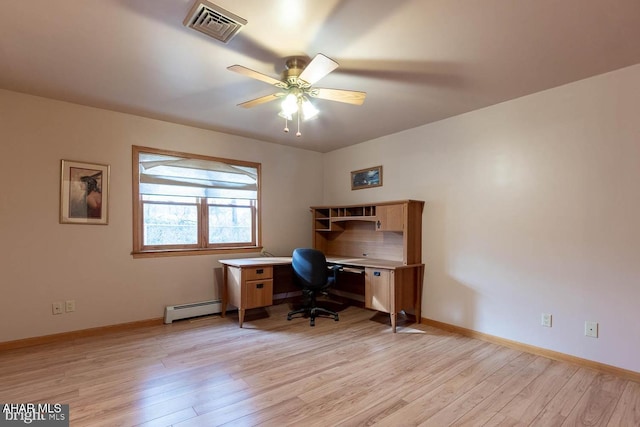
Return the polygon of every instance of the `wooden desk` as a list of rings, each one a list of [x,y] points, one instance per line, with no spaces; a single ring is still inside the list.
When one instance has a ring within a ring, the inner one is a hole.
[[[424,269],[421,252],[422,218],[424,202],[416,200],[401,200],[368,204],[311,207],[311,218],[313,247],[325,253],[328,262],[344,266],[364,274],[364,303],[365,307],[390,314],[392,330],[396,332],[397,313],[405,310],[412,311],[418,323],[421,319],[421,304]],[[223,317],[228,303],[238,307],[240,328],[242,326],[246,309],[267,306],[273,304],[274,267],[291,264],[291,257],[264,257],[254,258],[221,260],[223,267],[223,281],[222,311]],[[332,293],[361,301],[362,296],[347,292],[340,292],[340,277]],[[361,285],[357,291],[362,293]]]
[[[396,332],[397,314],[404,310],[412,311],[419,324],[421,317],[421,295],[424,264],[405,265],[401,262],[363,258],[327,256],[327,262],[363,271],[365,282],[364,302],[365,307],[390,314],[392,330]],[[223,267],[222,313],[224,317],[228,304],[236,306],[239,312],[239,326],[242,327],[246,309],[269,306],[273,304],[274,275],[273,270],[274,266],[291,265],[291,257],[261,257],[252,258],[219,260]]]

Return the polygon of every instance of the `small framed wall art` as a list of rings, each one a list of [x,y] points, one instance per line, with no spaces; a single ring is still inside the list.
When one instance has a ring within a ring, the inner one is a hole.
[[[108,224],[110,166],[106,165],[66,160],[61,160],[60,212],[60,223],[75,224],[95,224],[104,225]]]
[[[376,187],[382,186],[383,180],[382,166],[377,166],[369,168],[353,171],[351,173],[351,189],[353,190]]]

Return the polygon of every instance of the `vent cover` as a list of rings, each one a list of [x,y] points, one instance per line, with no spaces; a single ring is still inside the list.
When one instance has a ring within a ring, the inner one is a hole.
[[[226,43],[246,25],[247,21],[224,9],[210,2],[198,0],[194,5],[189,12],[183,23],[186,26],[209,36],[222,42]]]

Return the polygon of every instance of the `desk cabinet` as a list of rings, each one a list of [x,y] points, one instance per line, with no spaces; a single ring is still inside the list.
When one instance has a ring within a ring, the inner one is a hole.
[[[239,314],[239,321],[241,328],[243,323],[245,311],[247,309],[269,306],[273,303],[273,266],[250,266],[243,268],[235,266],[225,265],[223,272],[225,278],[227,297],[224,304],[226,307],[226,301],[238,308]],[[224,306],[222,310],[227,310]]]
[[[394,204],[390,205],[381,205],[376,207],[376,231],[392,231],[403,232],[405,223],[404,218],[404,204]]]
[[[369,268],[365,268],[365,307],[387,313],[391,313],[392,303],[392,294],[391,289],[392,283],[391,278],[392,270]]]
[[[397,315],[402,312],[412,312],[419,324],[421,320],[421,307],[422,283],[424,272],[424,265],[419,265],[390,268],[365,267],[365,307],[371,309],[390,314],[391,327],[395,334]]]

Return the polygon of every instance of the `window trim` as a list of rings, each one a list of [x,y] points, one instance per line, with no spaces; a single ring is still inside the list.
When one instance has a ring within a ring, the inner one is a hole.
[[[261,186],[261,167],[260,163],[188,153],[133,145],[132,150],[132,209],[133,249],[131,253],[134,258],[142,258],[176,256],[207,255],[214,255],[258,252],[262,251]],[[203,220],[204,216],[203,209],[208,209],[208,203],[198,203],[199,209],[199,243],[200,247],[194,247],[185,245],[180,247],[144,248],[143,241],[143,203],[139,191],[140,172],[139,167],[139,153],[147,153],[222,162],[235,165],[257,168],[258,185],[255,211],[256,227],[251,233],[255,233],[255,245],[234,244],[226,247],[212,246],[207,247],[201,239],[208,240],[208,222]]]

